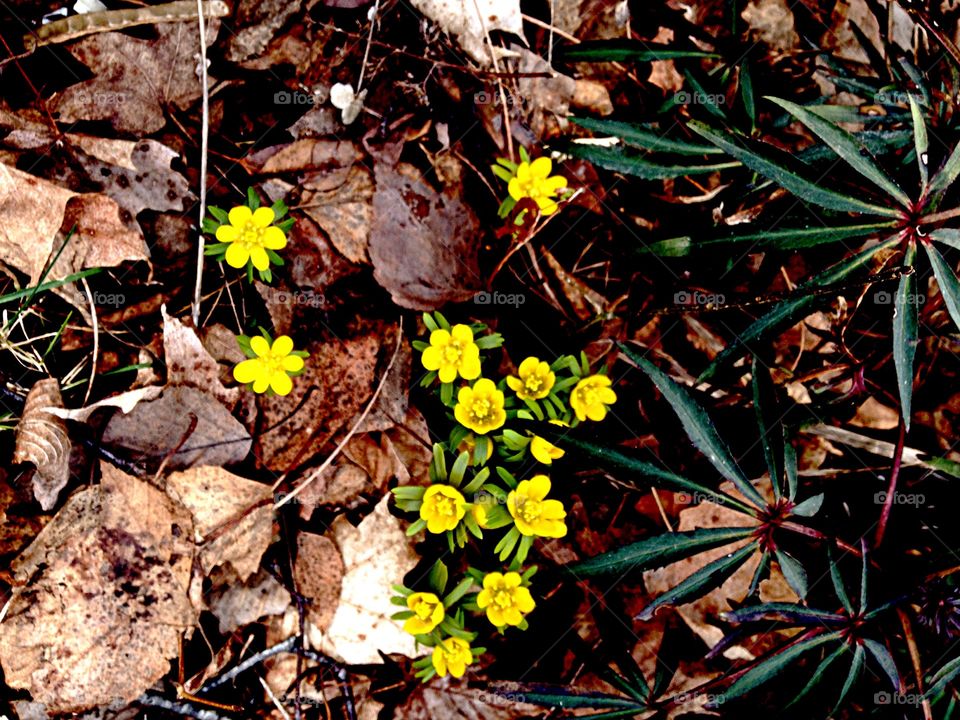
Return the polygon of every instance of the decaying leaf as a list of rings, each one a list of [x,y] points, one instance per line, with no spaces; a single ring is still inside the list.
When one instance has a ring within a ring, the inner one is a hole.
[[[81,120],[109,120],[117,130],[141,135],[157,131],[166,124],[165,106],[184,108],[201,96],[201,86],[196,70],[199,52],[199,31],[195,23],[171,23],[156,25],[157,39],[143,40],[118,33],[96,34],[72,44],[69,50],[77,59],[89,67],[93,75],[90,80],[70,86],[52,104],[59,113],[61,122],[75,122]],[[220,26],[217,20],[211,19],[206,22],[206,41],[209,46],[216,37]]]
[[[294,575],[298,591],[309,601],[308,614],[311,623],[321,630],[327,630],[333,619],[341,596],[344,567],[344,563],[336,544],[325,536],[309,533],[299,533],[297,540],[297,552]]]
[[[161,386],[148,386],[134,389],[114,396],[105,398],[82,408],[68,409],[50,407],[46,410],[57,417],[82,422],[86,422],[95,410],[102,408],[117,408],[128,414],[139,402],[153,400],[161,394],[162,390]]]
[[[369,263],[367,250],[373,214],[372,202],[374,190],[371,174],[364,165],[357,163],[348,167],[344,178],[341,174],[315,173],[306,178],[303,185],[303,194],[300,207],[322,228],[338,251],[352,263]]]
[[[420,310],[433,310],[448,302],[464,301],[481,288],[477,256],[479,245],[479,223],[473,212],[458,195],[448,191],[438,193],[424,181],[415,167],[402,163],[393,168],[384,162],[375,165],[376,188],[373,198],[373,224],[370,235],[369,252],[377,282],[389,291],[394,302],[403,307]]]
[[[228,576],[228,582],[215,583],[218,587],[208,599],[210,609],[219,621],[220,632],[226,634],[230,633],[262,618],[283,613],[291,604],[290,594],[266,571],[260,570],[245,582],[241,582],[232,574]]]
[[[456,37],[463,49],[467,51],[476,62],[489,65],[493,59],[487,40],[489,32],[502,31],[523,37],[523,26],[519,0],[411,0],[411,5],[435,22],[446,32]],[[503,52],[498,48],[494,52]]]
[[[220,379],[220,366],[205,348],[195,330],[167,314],[165,307],[160,310],[163,318],[163,332],[164,354],[167,367],[167,382],[171,385],[188,385],[199,389],[213,396],[227,407],[232,407],[240,396],[240,387],[225,388]]]
[[[135,461],[145,461],[149,464],[158,464],[167,458],[167,468],[181,469],[197,465],[227,465],[241,461],[249,453],[252,438],[241,423],[234,418],[226,408],[212,397],[194,388],[183,386],[168,386],[158,399],[138,403],[128,414],[118,414],[111,418],[104,432],[102,441],[125,454],[132,455]],[[191,429],[195,417],[195,426]]]
[[[45,704],[49,713],[79,712],[92,707],[131,702],[169,671],[169,661],[177,656],[179,636],[196,622],[197,614],[188,597],[193,559],[192,521],[188,513],[155,487],[104,464],[101,484],[76,492],[13,565],[14,578],[20,587],[0,628],[0,659],[8,686],[29,691],[34,701]]]
[[[403,632],[401,624],[389,619],[396,609],[390,602],[391,584],[402,584],[404,575],[416,565],[418,557],[398,520],[388,510],[389,497],[384,497],[370,514],[355,528],[344,516],[339,516],[332,525],[331,532],[343,558],[344,570],[342,589],[332,622],[322,637],[323,650],[350,664],[381,663],[380,653],[397,653],[412,657],[417,655],[413,636]]]
[[[433,683],[423,684],[414,689],[403,704],[397,707],[392,717],[396,720],[434,720],[440,718],[457,718],[457,720],[510,720],[521,717],[534,717],[543,709],[526,703],[514,702],[512,698],[518,698],[522,693],[499,695],[485,692],[480,688],[470,688],[465,680],[456,680],[451,678],[443,684]]]
[[[234,475],[220,467],[202,466],[173,473],[166,480],[166,492],[189,510],[193,517],[197,543],[202,546],[198,557],[206,574],[219,565],[231,564],[242,582],[259,568],[260,559],[271,541],[274,511],[270,486]]]
[[[13,463],[31,462],[36,468],[33,480],[34,495],[44,511],[53,508],[61,491],[69,479],[70,473],[69,464],[71,444],[64,420],[47,411],[48,407],[63,408],[63,403],[58,381],[54,378],[47,378],[37,382],[27,395],[22,417],[17,426]]]

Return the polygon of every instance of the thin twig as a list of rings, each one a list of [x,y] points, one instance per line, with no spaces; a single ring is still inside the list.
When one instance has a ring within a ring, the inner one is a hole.
[[[99,353],[99,326],[95,302],[86,277],[81,279],[91,309],[92,326],[93,336],[93,344],[90,380],[81,406],[85,406],[88,402],[96,376]]]
[[[898,439],[894,450],[891,474],[883,507],[876,531],[873,547],[878,548],[882,542],[892,509],[893,503],[897,490],[897,483],[903,455],[906,435],[906,427],[905,420],[901,416],[899,423]]]
[[[202,117],[201,140],[200,177],[199,210],[199,235],[196,279],[192,317],[195,328],[199,328],[200,307],[205,248],[205,239],[202,229],[203,220],[206,212],[207,172],[209,129],[209,93],[207,69],[206,38],[206,31],[203,7],[203,0],[197,0],[200,48],[200,72],[202,88]]]
[[[295,635],[252,656],[221,676],[206,683],[197,693],[205,693],[228,682],[249,669],[259,664],[270,657],[281,653],[290,652],[296,647],[298,639]]]
[[[374,4],[370,12],[370,19],[371,23],[358,80],[356,92],[358,96],[362,88],[366,68],[373,39],[374,29],[378,19],[380,0],[375,0]]]
[[[352,438],[373,408],[383,389],[401,348],[403,336],[403,321],[401,316],[397,334],[397,343],[392,356],[379,383],[362,414],[350,429],[343,439],[319,467],[303,482],[295,489],[275,503],[275,508],[282,507],[297,496],[324,472]]]
[[[170,701],[158,696],[152,695],[143,695],[136,701],[141,705],[156,707],[185,716],[196,718],[199,720],[230,720],[230,719],[208,710],[204,710],[187,703]]]

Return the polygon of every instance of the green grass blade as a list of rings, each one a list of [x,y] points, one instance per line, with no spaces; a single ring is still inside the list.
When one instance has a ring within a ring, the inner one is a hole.
[[[781,107],[794,116],[847,163],[854,170],[892,197],[903,207],[910,206],[910,198],[869,156],[865,147],[846,131],[805,108],[789,101],[769,96],[768,99]]]
[[[753,533],[754,528],[703,528],[690,531],[667,533],[626,545],[594,557],[564,566],[563,570],[578,577],[591,577],[601,575],[616,575],[658,568],[688,557],[747,538]]]
[[[651,619],[657,610],[664,606],[685,604],[703,596],[722,584],[740,568],[759,548],[758,542],[753,541],[736,551],[706,565],[660,596],[641,611],[637,618],[644,621]]]
[[[678,416],[688,436],[697,449],[701,451],[722,476],[733,483],[744,496],[759,508],[765,507],[767,502],[738,466],[726,444],[718,434],[712,421],[702,407],[692,399],[688,391],[670,378],[658,368],[626,346],[620,344],[620,349],[633,362],[648,375]]]
[[[838,211],[894,217],[900,217],[900,211],[895,208],[874,205],[820,186],[787,166],[786,161],[782,162],[772,160],[768,157],[776,152],[776,148],[743,138],[718,132],[699,122],[689,121],[688,127],[713,143],[752,170],[773,181],[800,198],[824,208]]]
[[[914,366],[914,362],[918,337],[918,311],[916,273],[912,272],[901,276],[895,297],[893,325],[893,352],[902,416],[907,430],[910,429]],[[912,267],[916,250],[912,244],[905,255],[904,262],[907,267]]]

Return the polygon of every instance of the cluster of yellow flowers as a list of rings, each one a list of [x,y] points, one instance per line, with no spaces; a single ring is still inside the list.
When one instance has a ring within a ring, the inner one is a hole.
[[[282,265],[283,261],[276,252],[286,247],[288,233],[295,221],[291,218],[281,219],[288,213],[285,204],[280,199],[270,207],[261,207],[259,195],[250,187],[247,194],[247,203],[226,211],[212,206],[208,208],[211,216],[203,220],[202,231],[214,235],[218,242],[206,246],[205,253],[237,269],[246,268],[248,280],[253,281],[253,270],[257,271],[261,280],[269,283],[272,279],[271,264]],[[294,350],[294,341],[284,334],[273,340],[265,330],[261,336],[238,335],[237,342],[247,358],[234,367],[233,376],[240,383],[246,385],[256,393],[289,394],[293,387],[292,378],[303,371],[308,352]]]
[[[412,535],[425,530],[430,535],[445,535],[450,552],[465,546],[471,536],[482,540],[486,531],[506,529],[493,551],[507,568],[485,572],[467,566],[465,579],[445,596],[447,568],[437,560],[429,589],[417,591],[399,586],[394,601],[405,608],[394,616],[420,643],[433,648],[432,655],[415,663],[423,680],[448,673],[459,678],[483,650],[471,646],[477,635],[464,629],[464,612],[482,612],[500,633],[509,627],[527,628],[526,616],[536,607],[529,582],[537,567],[522,568],[536,538],[561,538],[567,534],[566,511],[562,502],[551,496],[551,479],[541,471],[519,481],[507,467],[510,463],[551,465],[564,456],[565,450],[529,428],[536,421],[569,429],[584,421],[602,421],[617,398],[605,374],[591,374],[585,357],[562,356],[551,363],[536,357],[526,357],[512,374],[497,382],[482,373],[483,351],[502,346],[502,338],[481,325],[451,324],[439,313],[423,315],[430,337],[413,342],[427,373],[420,384],[428,388],[439,380],[439,397],[449,410],[452,427],[447,441],[434,445],[428,486],[404,485],[393,489],[398,508],[418,515],[407,531]],[[491,482],[492,468],[500,482]]]

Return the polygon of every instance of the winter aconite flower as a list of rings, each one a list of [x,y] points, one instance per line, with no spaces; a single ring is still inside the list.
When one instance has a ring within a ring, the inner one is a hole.
[[[534,435],[530,443],[530,452],[536,460],[543,464],[550,465],[554,459],[558,459],[564,456],[565,451],[546,440],[538,435]]]
[[[556,378],[548,363],[532,356],[526,358],[520,365],[518,369],[518,376],[508,376],[506,381],[510,389],[514,391],[521,400],[535,400],[544,398],[549,394],[555,383]]]
[[[426,592],[416,592],[409,595],[406,600],[408,608],[415,614],[404,622],[403,630],[411,634],[418,635],[429,633],[443,621],[445,613],[443,602],[434,593]]]
[[[514,521],[516,527],[522,535],[556,538],[565,536],[567,531],[564,520],[566,513],[561,502],[554,499],[545,499],[552,487],[549,478],[542,474],[520,482],[515,490],[511,491],[507,498],[507,508]]]
[[[226,262],[233,268],[244,268],[249,261],[258,271],[266,270],[271,263],[267,250],[278,250],[286,247],[287,239],[285,233],[278,227],[273,225],[276,215],[273,209],[266,207],[259,207],[255,211],[246,206],[238,206],[230,210],[228,216],[229,222],[216,229],[216,239],[222,243],[230,243],[225,255]]]
[[[542,214],[547,215],[554,213],[558,208],[555,198],[559,190],[567,186],[567,179],[562,176],[551,176],[552,168],[552,161],[546,157],[540,157],[530,163],[522,162],[517,166],[515,175],[510,180],[508,186],[508,192],[513,199],[518,201],[524,198],[529,198],[536,202]]]
[[[425,491],[420,509],[420,518],[427,523],[427,528],[430,533],[439,534],[455,528],[465,515],[467,504],[465,498],[457,489],[447,485],[432,485]]]
[[[595,421],[602,421],[608,412],[608,406],[616,402],[616,395],[610,387],[612,383],[609,377],[599,374],[589,376],[579,381],[570,395],[570,403],[576,414],[578,420],[582,421],[588,418]]]
[[[457,403],[454,409],[455,419],[469,429],[481,435],[500,428],[505,423],[506,415],[504,408],[504,395],[490,379],[482,378],[471,387],[460,388],[457,398]]]
[[[458,679],[463,676],[467,666],[473,662],[473,655],[469,643],[461,638],[450,637],[442,641],[433,649],[432,662],[437,674],[441,677],[445,677],[448,673]]]
[[[441,383],[449,383],[454,381],[458,375],[464,379],[471,380],[479,377],[481,370],[478,346],[474,343],[473,332],[469,326],[457,323],[449,331],[441,328],[432,332],[430,336],[430,346],[423,351],[421,361],[426,370],[437,370]]]
[[[519,625],[523,620],[525,615],[535,609],[535,603],[528,588],[521,585],[522,578],[519,573],[511,571],[504,574],[497,572],[488,573],[483,580],[483,589],[477,594],[477,606],[486,612],[487,617],[495,627],[514,626]]]
[[[288,336],[279,336],[272,344],[263,336],[253,336],[249,342],[250,349],[255,356],[236,365],[233,371],[234,378],[239,382],[245,384],[252,383],[253,392],[263,393],[270,389],[278,395],[287,395],[292,389],[291,373],[297,373],[304,368],[304,359],[293,351],[293,340]]]

